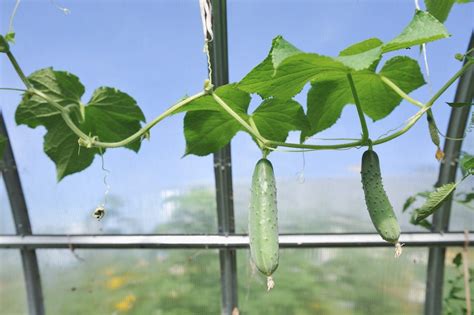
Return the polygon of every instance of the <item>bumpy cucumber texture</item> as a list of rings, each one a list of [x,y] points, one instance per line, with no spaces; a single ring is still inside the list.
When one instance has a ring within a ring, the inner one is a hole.
[[[252,179],[252,187],[249,214],[249,227],[250,249],[252,259],[259,271],[267,276],[267,284],[269,290],[273,287],[272,273],[277,269],[279,260],[278,225],[277,211],[276,190],[275,179],[272,165],[269,160],[262,158],[256,164]]]
[[[363,153],[361,170],[363,190],[364,190],[366,204],[372,221],[377,231],[383,239],[391,243],[397,244],[400,234],[400,227],[392,207],[383,186],[378,156],[374,151],[370,149]]]

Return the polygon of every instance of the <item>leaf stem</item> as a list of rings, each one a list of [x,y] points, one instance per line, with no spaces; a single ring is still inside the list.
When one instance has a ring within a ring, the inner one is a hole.
[[[416,100],[408,95],[392,81],[386,77],[382,75],[380,77],[382,81],[400,96],[407,101],[411,103],[416,106],[421,108],[425,106],[426,105],[421,102],[417,100]]]
[[[356,107],[360,122],[362,130],[362,137],[361,141],[365,144],[368,141],[369,137],[369,133],[368,129],[363,110],[362,109],[358,95],[356,89],[351,73],[348,73],[347,76]]]
[[[211,93],[215,101],[238,122],[253,136],[257,139],[262,142],[262,144],[266,146],[268,144],[268,140],[261,136],[256,129],[253,128],[244,120],[224,101],[215,93]]]
[[[254,121],[252,116],[249,116],[249,123],[251,127],[255,132],[257,134],[261,137],[263,138],[260,133]],[[257,143],[262,151],[265,150],[265,145],[258,139],[254,139],[258,142]]]
[[[12,91],[27,92],[27,90],[26,89],[12,88],[0,88],[0,90]]]
[[[11,51],[7,51],[6,53],[10,61],[16,72],[22,81],[28,89],[32,87],[22,70]]]
[[[459,71],[454,74],[441,88],[426,104],[427,107],[431,107],[438,98],[456,81],[468,68],[474,64],[474,60],[468,60]]]

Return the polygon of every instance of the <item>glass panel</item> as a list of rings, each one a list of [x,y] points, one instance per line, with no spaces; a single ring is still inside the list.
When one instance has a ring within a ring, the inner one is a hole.
[[[450,220],[450,230],[472,230],[474,226],[474,176],[470,176],[457,186],[453,199],[452,210]],[[467,128],[462,148],[462,156],[468,154],[474,157],[474,114],[471,109],[470,118],[468,122]],[[457,181],[461,179],[463,175],[460,171],[457,177]]]
[[[44,67],[52,66],[56,69],[69,71],[79,76],[87,91],[82,102],[87,102],[95,88],[102,86],[113,86],[133,96],[149,121],[184,96],[200,92],[207,74],[206,59],[202,51],[203,41],[198,1],[181,1],[178,6],[175,1],[61,1],[60,5],[69,9],[71,14],[64,15],[55,2],[23,0],[15,19],[16,43],[11,49],[27,74]],[[168,224],[170,213],[169,199],[185,193],[192,187],[208,186],[213,189],[195,197],[198,203],[207,200],[209,194],[213,194],[214,177],[212,157],[183,156],[185,146],[181,114],[165,121],[153,129],[150,141],[144,141],[138,155],[127,149],[107,150],[104,167],[111,172],[102,171],[101,161],[98,156],[90,167],[81,173],[68,176],[57,184],[54,163],[43,153],[43,137],[46,131],[42,128],[32,129],[14,124],[14,111],[22,96],[17,93],[1,91],[0,102],[12,141],[35,233],[148,233],[156,231],[159,224]],[[23,87],[6,58],[0,58],[0,87]],[[2,34],[6,33],[10,14],[16,1],[0,1],[0,15]],[[92,216],[93,210],[104,201],[105,186],[103,181],[106,174],[110,186],[104,219],[98,222]],[[177,232],[197,233],[204,230],[199,225],[189,225]],[[211,222],[218,221],[214,212]]]
[[[73,252],[61,250],[39,250],[38,254],[42,275],[45,298],[45,306],[48,314],[111,314],[115,313],[140,314],[218,314],[220,310],[220,294],[219,261],[217,251],[205,250],[170,250],[166,251],[148,250],[77,250]]]
[[[19,250],[10,250],[0,249],[0,309],[2,314],[9,314],[13,315],[26,314],[28,313],[27,304],[26,291],[22,268],[21,256]]]
[[[426,249],[405,248],[403,255],[398,259],[393,258],[393,249],[286,249],[280,251],[280,264],[274,275],[275,287],[271,292],[266,292],[266,280],[249,262],[248,251],[239,251],[239,303],[241,312],[247,314],[312,314],[331,315],[336,314],[359,315],[397,315],[401,314],[408,315],[422,314],[424,301],[427,253]]]
[[[339,1],[308,1],[301,0],[273,2],[263,1],[230,1],[228,9],[231,81],[239,81],[268,54],[273,37],[280,34],[301,50],[334,56],[349,45],[374,36],[387,41],[399,34],[412,17],[415,8],[413,1]],[[363,148],[340,151],[320,151],[305,153],[274,152],[268,156],[274,166],[277,182],[281,232],[374,232],[365,205],[360,179],[360,165]],[[404,202],[410,196],[420,191],[431,190],[437,179],[439,164],[434,156],[436,149],[430,139],[425,117],[406,134],[396,140],[374,147],[380,158],[385,188],[399,219],[403,231],[425,231],[419,227],[409,224],[410,212],[401,213]],[[428,57],[431,74],[429,80],[434,91],[443,85],[462,65],[452,57],[455,53],[466,50],[471,33],[470,14],[460,6],[455,6],[446,24],[452,38],[428,45]],[[251,178],[255,163],[262,156],[258,148],[246,133],[240,133],[233,143],[233,165],[237,224],[239,233],[247,231],[246,221]],[[359,138],[361,133],[355,106],[350,105],[345,107],[336,125],[316,135],[307,143],[328,144],[325,138]],[[371,138],[375,139],[402,126],[418,109],[404,101],[386,118],[376,122],[368,121]],[[455,90],[454,85],[439,100],[433,110],[439,128],[442,132],[446,131],[450,108],[443,102],[452,102]],[[424,86],[412,94],[417,100],[426,101],[432,96],[429,86]],[[423,60],[417,48],[398,52],[419,61],[423,70]],[[307,86],[296,98],[305,108]],[[293,132],[286,141],[299,142],[299,133]],[[257,96],[251,107],[255,108],[260,102]],[[379,69],[392,55],[382,59]],[[249,54],[249,46],[254,53]]]
[[[465,281],[464,265],[466,261],[465,257],[467,256],[468,272],[471,274],[466,276],[471,279],[470,284],[470,295],[472,300],[472,292],[474,292],[474,283],[472,280],[472,275],[474,272],[474,253],[471,249],[463,253],[463,250],[459,248],[449,248],[446,252],[445,269],[443,309],[443,314],[449,315],[462,314],[467,314],[466,307],[466,289],[464,279]]]

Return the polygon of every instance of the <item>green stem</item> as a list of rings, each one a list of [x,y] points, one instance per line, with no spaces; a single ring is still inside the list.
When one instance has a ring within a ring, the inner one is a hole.
[[[441,88],[426,104],[427,107],[431,107],[438,98],[456,81],[468,68],[474,64],[474,61],[470,60],[468,60],[459,71],[455,73],[455,75],[446,82]]]
[[[396,84],[386,77],[382,76],[380,76],[381,80],[394,91],[400,96],[407,101],[415,105],[416,106],[421,108],[425,106],[422,102],[419,101],[414,99],[408,95],[396,85]]]
[[[0,88],[0,90],[12,91],[27,92],[27,90],[26,89],[12,88]]]
[[[93,146],[97,147],[108,148],[112,148],[121,147],[126,145],[132,142],[137,140],[150,130],[154,126],[167,117],[173,114],[182,107],[186,105],[196,99],[207,94],[203,91],[187,98],[181,101],[170,107],[164,112],[160,115],[147,124],[142,128],[134,134],[127,138],[123,140],[116,142],[107,142],[93,141]]]
[[[351,73],[348,73],[347,76],[351,90],[357,110],[362,130],[362,138],[361,140],[365,143],[369,138],[369,133],[365,118],[356,89]]]
[[[296,148],[314,150],[321,150],[342,149],[362,146],[363,145],[363,141],[361,140],[353,142],[341,144],[327,145],[320,145],[300,144],[294,143],[280,142],[268,140],[266,145],[271,145],[285,147]]]
[[[268,142],[268,140],[264,138],[253,128],[234,111],[231,107],[226,104],[226,102],[221,99],[216,93],[212,93],[212,95],[215,101],[238,122],[253,136],[257,139],[262,142],[263,145],[266,145]]]
[[[10,51],[6,52],[6,53],[12,65],[20,78],[27,88],[31,88],[32,87],[30,83],[28,82],[27,78],[23,72],[21,68],[15,58],[13,54]]]
[[[263,138],[260,133],[252,117],[253,116],[249,116],[249,123],[251,127],[255,132],[256,134],[262,138]],[[256,139],[257,143],[262,151],[265,149],[265,145],[260,140]]]
[[[88,136],[75,125],[69,115],[69,111],[40,91],[32,88],[30,91],[45,100],[49,104],[59,110],[63,119],[70,129],[80,138],[86,143],[93,147],[106,148],[115,148],[125,146],[132,142],[137,140],[163,119],[169,116],[185,105],[199,97],[205,95],[205,92],[200,92],[177,103],[169,108],[164,112],[142,128],[129,137],[117,142],[102,142],[97,140],[93,137]]]

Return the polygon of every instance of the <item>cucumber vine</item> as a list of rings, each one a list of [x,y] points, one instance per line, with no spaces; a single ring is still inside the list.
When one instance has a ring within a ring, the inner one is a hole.
[[[386,61],[380,70],[379,65],[385,54],[449,37],[448,32],[442,22],[428,12],[416,10],[413,19],[399,35],[385,43],[376,37],[348,46],[335,57],[303,52],[280,36],[274,38],[268,56],[240,81],[215,88],[210,81],[206,80],[202,91],[180,100],[144,126],[145,117],[134,99],[127,94],[114,88],[102,87],[96,89],[87,103],[80,100],[85,90],[78,77],[70,73],[49,68],[41,69],[25,76],[10,47],[13,35],[0,36],[0,53],[5,54],[26,88],[22,89],[4,87],[0,89],[23,92],[23,96],[15,115],[16,122],[33,128],[44,126],[47,132],[44,138],[44,151],[56,164],[58,180],[87,168],[92,162],[96,154],[101,155],[109,148],[125,147],[138,152],[143,139],[148,138],[152,128],[166,118],[185,111],[184,134],[186,141],[186,153],[202,156],[210,154],[227,145],[239,131],[247,132],[254,140],[262,152],[265,162],[268,154],[280,148],[290,148],[294,152],[368,147],[373,155],[372,147],[388,142],[405,134],[426,114],[429,122],[431,138],[439,150],[438,132],[431,109],[445,91],[474,64],[474,59],[467,54],[455,57],[466,62],[426,103],[417,100],[408,94],[425,84],[418,62],[406,56],[395,56]],[[361,128],[361,138],[346,142],[323,145],[307,143],[310,137],[334,125],[341,115],[343,108],[350,104],[355,104]],[[403,99],[419,108],[418,112],[407,120],[403,127],[378,138],[371,138],[366,120],[366,115],[374,121],[385,118],[400,104]],[[306,112],[294,98],[309,83],[311,87],[308,92]],[[247,112],[252,96],[259,95],[264,101],[251,113]],[[301,131],[300,143],[285,142],[290,131]],[[393,213],[379,179],[379,193],[389,214]],[[394,236],[384,236],[391,242],[398,242],[398,226],[393,214]],[[370,201],[370,211],[377,211],[376,198]],[[365,179],[364,190],[373,190],[369,179]],[[373,223],[385,221],[377,213]],[[276,262],[266,272],[270,276],[276,266]],[[272,194],[272,201],[276,215],[276,200]],[[424,214],[431,214],[434,207],[430,207]],[[209,41],[205,27],[206,49]],[[209,11],[202,14],[210,21]],[[279,250],[272,247],[272,255]]]

